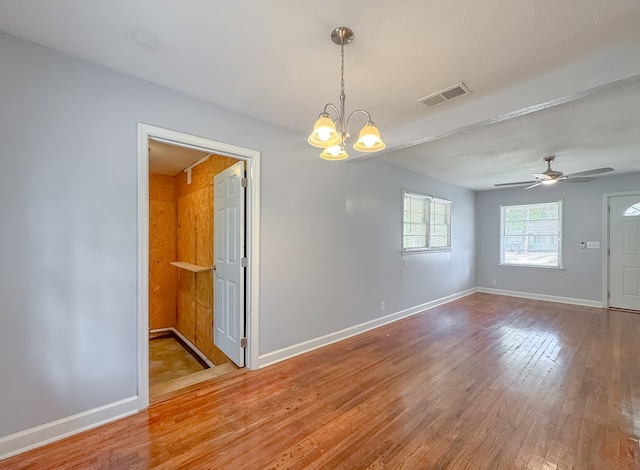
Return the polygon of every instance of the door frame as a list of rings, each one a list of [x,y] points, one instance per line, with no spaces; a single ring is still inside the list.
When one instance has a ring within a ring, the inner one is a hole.
[[[602,266],[602,276],[603,280],[602,287],[602,304],[603,308],[609,308],[610,304],[609,294],[610,290],[610,262],[609,249],[610,251],[609,241],[610,223],[609,208],[610,198],[617,197],[637,195],[640,196],[640,191],[635,190],[633,191],[629,191],[603,194],[603,246],[602,255],[603,259]]]
[[[246,369],[256,369],[260,366],[258,362],[259,340],[259,281],[260,215],[260,152],[258,151],[139,122],[137,127],[138,141],[138,167],[137,190],[138,195],[137,262],[138,266],[137,281],[137,339],[138,405],[139,411],[149,406],[149,382],[148,378],[149,358],[149,300],[148,296],[149,276],[149,161],[148,142],[150,138],[179,146],[191,148],[234,158],[246,162],[247,185],[245,222],[246,234],[246,254],[247,260],[245,290],[246,299],[245,306],[247,345],[245,363]]]

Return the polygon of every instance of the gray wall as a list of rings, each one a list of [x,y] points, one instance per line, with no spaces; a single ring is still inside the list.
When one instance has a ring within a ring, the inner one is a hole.
[[[476,278],[478,287],[482,287],[595,301],[602,301],[603,199],[603,194],[636,190],[640,190],[640,173],[618,176],[601,176],[588,183],[573,184],[565,183],[524,191],[522,187],[481,192],[477,194],[476,218],[477,266]],[[500,204],[524,204],[553,201],[563,199],[563,271],[499,266],[500,256]],[[601,241],[601,249],[580,249],[579,241]],[[496,279],[496,286],[491,285],[491,279]]]
[[[3,314],[0,332],[0,375],[3,379],[0,403],[0,437],[137,395],[136,345],[137,123],[142,122],[262,151],[261,233],[260,354],[264,354],[475,286],[474,193],[376,161],[332,164],[318,159],[316,150],[306,145],[306,137],[145,82],[0,34],[0,179],[0,296]],[[412,255],[410,268],[404,268],[400,253],[401,187],[453,200],[453,253]],[[380,312],[380,300],[387,302],[386,312]],[[310,126],[315,117],[310,109]]]
[[[407,308],[475,287],[474,226],[475,192],[451,185],[375,160],[368,160],[364,162],[333,164],[339,170],[323,181],[303,168],[295,178],[302,178],[292,194],[289,185],[274,188],[281,206],[276,210],[263,215],[264,226],[274,224],[271,232],[280,244],[272,250],[263,235],[262,264],[273,268],[273,277],[262,272],[261,283],[262,309],[260,321],[262,352],[268,352],[324,335]],[[405,269],[401,250],[402,188],[452,200],[453,251],[448,253],[432,253],[409,255],[410,267]],[[381,300],[386,304],[385,312],[380,311]]]

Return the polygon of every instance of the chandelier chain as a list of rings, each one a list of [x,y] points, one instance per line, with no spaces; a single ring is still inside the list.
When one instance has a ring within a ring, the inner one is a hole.
[[[345,91],[344,72],[344,44],[341,44],[341,97],[345,95],[344,89]]]

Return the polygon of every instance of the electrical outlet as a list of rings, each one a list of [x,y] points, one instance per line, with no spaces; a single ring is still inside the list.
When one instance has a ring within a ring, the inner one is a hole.
[[[381,301],[380,304],[380,311],[384,311],[386,307],[386,305],[384,301]]]
[[[596,249],[600,248],[600,242],[598,241],[587,241],[586,243],[586,247],[589,249]]]
[[[491,283],[494,287],[497,283],[496,279],[491,279]]]

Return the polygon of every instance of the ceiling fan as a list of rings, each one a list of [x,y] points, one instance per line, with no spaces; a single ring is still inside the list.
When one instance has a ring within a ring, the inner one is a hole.
[[[564,175],[563,172],[554,170],[551,167],[551,162],[555,160],[555,156],[547,156],[542,159],[547,163],[547,169],[542,173],[535,173],[531,175],[535,178],[535,181],[525,181],[495,184],[495,186],[530,185],[524,188],[526,190],[542,185],[549,185],[554,184],[557,182],[588,182],[594,179],[590,176],[613,171],[613,168],[607,167],[583,171],[567,175]]]

